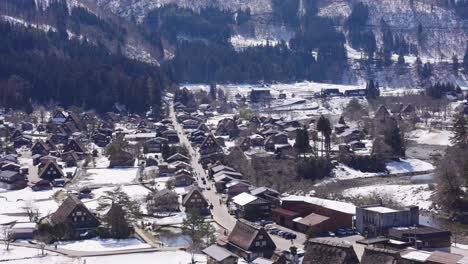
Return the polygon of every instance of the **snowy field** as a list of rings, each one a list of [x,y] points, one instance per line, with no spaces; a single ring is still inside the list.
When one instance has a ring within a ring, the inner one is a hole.
[[[254,46],[264,46],[268,44],[272,46],[276,46],[279,42],[278,40],[272,39],[264,39],[251,37],[247,37],[239,35],[235,35],[230,38],[230,40],[231,44],[237,49],[241,49]]]
[[[78,241],[62,242],[58,242],[58,248],[61,248],[69,250],[92,252],[100,252],[107,251],[124,250],[135,249],[150,248],[151,246],[145,243],[138,239],[103,239],[96,238],[92,239]]]
[[[286,99],[281,99],[273,100],[269,108],[261,108],[258,106],[251,106],[256,112],[264,112],[269,115],[276,117],[283,117],[287,120],[298,120],[307,118],[312,116],[329,115],[333,115],[337,116],[342,114],[344,109],[351,99],[356,98],[364,105],[367,105],[367,101],[363,98],[357,97],[338,97],[328,98],[324,100],[314,97],[324,89],[337,89],[343,93],[348,90],[359,89],[365,89],[366,83],[358,83],[353,85],[321,83],[305,81],[304,82],[260,85],[244,84],[219,84],[217,87],[224,90],[228,100],[235,101],[235,95],[239,94],[243,96],[247,97],[251,90],[256,88],[269,89],[272,97],[278,98],[280,94],[286,94]],[[418,93],[422,90],[417,89],[403,88],[388,88],[382,87],[380,93],[384,96],[393,96],[402,95],[406,93]],[[204,90],[209,91],[209,86],[204,84],[185,84],[181,86],[194,91]],[[219,117],[214,117],[207,124],[216,123]]]
[[[130,254],[99,257],[86,258],[86,264],[116,264],[139,263],[176,264],[191,263],[191,254],[184,251],[169,251],[167,252],[144,253],[136,254]],[[202,264],[207,262],[206,256],[202,255],[195,255],[196,263]]]
[[[387,163],[386,167],[390,174],[396,174],[414,172],[419,172],[430,171],[434,170],[434,166],[431,164],[427,162],[417,159],[400,159],[402,160],[398,162],[394,161]]]
[[[217,87],[223,89],[230,99],[238,93],[245,96],[254,88],[261,88],[270,89],[273,97],[278,97],[280,93],[285,93],[289,99],[293,94],[297,97],[309,97],[316,93],[320,92],[324,89],[337,89],[343,93],[348,90],[359,89],[363,89],[366,87],[366,83],[346,84],[339,84],[321,83],[309,81],[305,81],[303,82],[272,84],[263,85],[241,84],[218,84]],[[408,88],[404,87],[398,88],[391,88],[381,87],[381,95],[401,95],[405,93],[417,93],[421,92],[421,89]],[[209,91],[209,85],[203,84],[181,84],[181,87],[185,87],[193,91],[202,90]]]
[[[152,218],[151,221],[158,225],[173,225],[182,224],[186,217],[186,214],[183,212],[179,212],[167,217],[161,218]]]
[[[150,190],[140,185],[121,185],[121,190],[127,194],[131,198],[140,202],[142,212],[146,214],[146,206],[145,201],[146,195],[150,193]],[[105,194],[105,192],[114,190],[117,187],[100,187],[102,188],[94,189],[92,192],[94,196],[93,199],[82,199],[83,203],[87,206],[88,209],[93,210],[97,210],[99,203],[99,198]]]
[[[137,173],[138,168],[111,168],[107,169],[87,169],[87,175],[83,176],[79,183],[80,186],[93,185],[119,184],[129,184],[135,181]]]
[[[128,185],[124,186],[120,186],[122,191],[126,193],[127,195],[133,199],[141,200],[145,198],[148,193],[149,195],[150,191],[150,190],[141,185]],[[96,197],[102,196],[106,191],[111,191],[115,189],[115,187],[103,187],[92,191]]]
[[[429,190],[428,184],[418,184],[414,185],[374,185],[370,186],[358,187],[347,189],[342,192],[345,197],[364,197],[369,196],[375,194],[383,197],[384,198],[388,198],[402,205],[406,206],[410,206],[415,205],[420,207],[420,209],[429,210],[432,204],[431,196],[433,193],[433,191]]]
[[[71,258],[57,255],[47,251],[45,256],[40,256],[40,251],[41,250],[17,247],[13,247],[8,253],[2,248],[0,252],[0,261],[7,264],[78,264],[122,264],[133,263],[180,264],[191,263],[191,254],[184,251],[172,251],[162,252],[144,253],[126,254],[98,257]],[[195,254],[195,259],[198,264],[208,263],[205,255]]]
[[[362,172],[351,168],[345,165],[340,163],[341,164],[338,164],[334,170],[335,178],[339,180],[353,179],[356,178],[364,178],[368,177],[383,176],[386,174],[384,173],[374,173]]]
[[[28,258],[34,258],[39,257],[41,252],[39,249],[10,246],[10,250],[7,251],[3,245],[0,249],[0,262],[13,263],[18,263],[21,259]],[[49,251],[48,254],[51,254]],[[55,256],[54,252],[53,254]]]
[[[290,83],[280,84],[272,84],[261,86],[262,85],[242,84],[218,84],[217,87],[222,89],[230,96],[234,97],[238,93],[245,96],[254,88],[261,88],[270,89],[273,97],[278,97],[280,93],[285,93],[289,99],[294,93],[297,97],[311,96],[315,93],[319,92],[323,89],[329,89],[333,88],[338,89],[342,92],[353,89],[360,89],[365,88],[365,84],[350,85],[334,84],[321,83],[305,81],[305,82]],[[202,90],[209,91],[209,85],[201,84],[182,84],[181,87],[185,87],[191,90]]]
[[[417,159],[402,159],[398,162],[394,161],[387,163],[386,167],[390,174],[398,174],[414,172],[421,172],[430,171],[434,169],[433,165],[427,162]],[[387,173],[376,173],[362,172],[349,167],[343,164],[338,164],[333,172],[335,176],[333,179],[328,179],[318,184],[322,185],[332,181],[341,180],[345,180],[359,178],[363,178],[381,176],[385,176]]]
[[[430,130],[421,129],[417,129],[415,130],[410,132],[407,137],[410,140],[414,141],[419,144],[434,145],[449,146],[451,145],[450,140],[450,139],[453,135],[452,131],[434,129]]]
[[[58,204],[52,199],[53,194],[62,189],[57,189],[35,192],[30,188],[28,187],[21,190],[9,191],[0,193],[0,224],[9,223],[15,221],[30,221],[25,211],[25,207],[30,207],[38,210],[40,218],[54,212],[58,208]]]

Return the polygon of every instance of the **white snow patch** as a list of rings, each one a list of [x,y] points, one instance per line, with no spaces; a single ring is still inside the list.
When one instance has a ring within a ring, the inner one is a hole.
[[[279,42],[278,40],[270,39],[251,38],[240,35],[235,35],[230,38],[231,45],[232,44],[235,48],[240,49],[256,46],[266,46],[267,44],[271,46],[276,46]]]
[[[113,264],[136,263],[159,263],[170,264],[191,263],[191,254],[184,251],[169,251],[165,252],[144,253],[134,254],[127,254],[99,257],[86,258],[86,264]],[[207,262],[206,256],[199,254],[194,255],[196,263],[202,264]]]
[[[335,167],[334,171],[335,177],[336,178],[340,180],[349,179],[360,178],[373,177],[378,176],[382,176],[385,174],[383,173],[374,173],[362,172],[349,167],[345,165],[340,163],[339,165]]]
[[[137,249],[146,248],[150,248],[151,246],[137,239],[103,239],[95,238],[93,239],[83,240],[79,241],[75,241],[59,242],[58,244],[58,248],[69,249],[67,250],[86,251],[91,251],[96,252],[122,250]]]
[[[431,198],[433,191],[429,190],[428,184],[417,184],[415,185],[377,185],[358,187],[350,188],[343,191],[343,195],[346,197],[365,197],[371,195],[378,195],[384,197],[389,198],[405,206],[411,206],[416,205],[425,210],[429,210],[432,206],[432,202]]]
[[[138,168],[112,168],[107,169],[87,169],[87,175],[84,175],[80,182],[79,181],[80,186],[93,185],[118,184],[128,184],[134,182],[136,178]]]
[[[437,145],[446,146],[450,146],[451,144],[450,139],[453,135],[453,132],[445,130],[439,130],[435,129],[429,130],[421,129],[417,129],[408,133],[408,139],[409,139],[418,143],[418,144]]]
[[[171,225],[182,224],[186,217],[186,214],[183,212],[178,212],[180,213],[176,213],[167,217],[161,218],[156,218],[153,222],[158,225]]]
[[[410,158],[406,159],[401,159],[401,161],[394,161],[387,163],[386,167],[389,172],[389,173],[393,174],[404,173],[413,172],[430,171],[434,170],[434,166],[431,164],[427,162],[417,159],[413,159]]]

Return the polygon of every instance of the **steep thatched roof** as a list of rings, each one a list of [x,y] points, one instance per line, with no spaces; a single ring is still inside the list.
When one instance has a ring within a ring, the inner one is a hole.
[[[400,257],[399,253],[398,251],[383,249],[371,247],[366,247],[363,255],[361,260],[361,264],[376,264],[374,263],[383,264],[392,264],[397,262]]]
[[[307,242],[306,247],[306,252],[303,261],[304,264],[321,264],[325,263],[342,264],[355,264],[359,263],[357,256],[352,246],[353,245],[339,243],[323,240],[316,239],[312,239]]]

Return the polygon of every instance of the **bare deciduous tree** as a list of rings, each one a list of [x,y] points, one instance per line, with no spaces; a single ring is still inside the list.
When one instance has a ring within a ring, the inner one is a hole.
[[[10,231],[9,226],[3,225],[1,227],[1,231],[2,239],[4,243],[5,247],[5,248],[8,252],[10,248],[10,243],[12,242],[13,238],[11,233],[11,229]]]

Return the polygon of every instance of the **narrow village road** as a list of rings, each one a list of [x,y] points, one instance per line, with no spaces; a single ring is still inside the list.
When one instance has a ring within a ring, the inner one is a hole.
[[[230,231],[235,227],[236,220],[233,216],[228,213],[228,210],[224,203],[220,204],[220,197],[216,194],[214,186],[213,187],[212,182],[208,181],[206,185],[203,184],[202,179],[207,177],[206,173],[202,166],[198,161],[199,159],[199,155],[197,151],[192,146],[187,137],[184,133],[182,126],[177,122],[176,116],[171,103],[170,112],[171,117],[175,130],[178,132],[181,144],[187,146],[190,156],[192,169],[196,178],[197,176],[197,182],[200,187],[204,189],[203,194],[205,197],[213,206],[212,214],[215,221],[222,227]],[[205,189],[209,186],[211,190]]]
[[[220,202],[221,196],[216,193],[214,185],[211,181],[208,181],[207,174],[199,162],[199,154],[191,144],[181,125],[178,123],[172,103],[170,105],[170,117],[173,123],[175,129],[178,133],[180,139],[180,143],[188,147],[191,163],[195,178],[196,176],[198,185],[204,189],[203,194],[208,201],[213,205],[213,210],[211,210],[213,218],[218,225],[230,232],[232,231],[237,220],[234,216],[230,215],[224,202]],[[299,248],[302,248],[305,241],[305,235],[291,230],[288,231],[296,234],[298,238],[293,241],[287,240],[275,235],[271,235],[278,249],[283,250],[288,250],[293,245]],[[202,179],[205,177],[207,185],[203,184]],[[206,189],[210,187],[210,191]],[[286,228],[280,227],[284,229]]]

